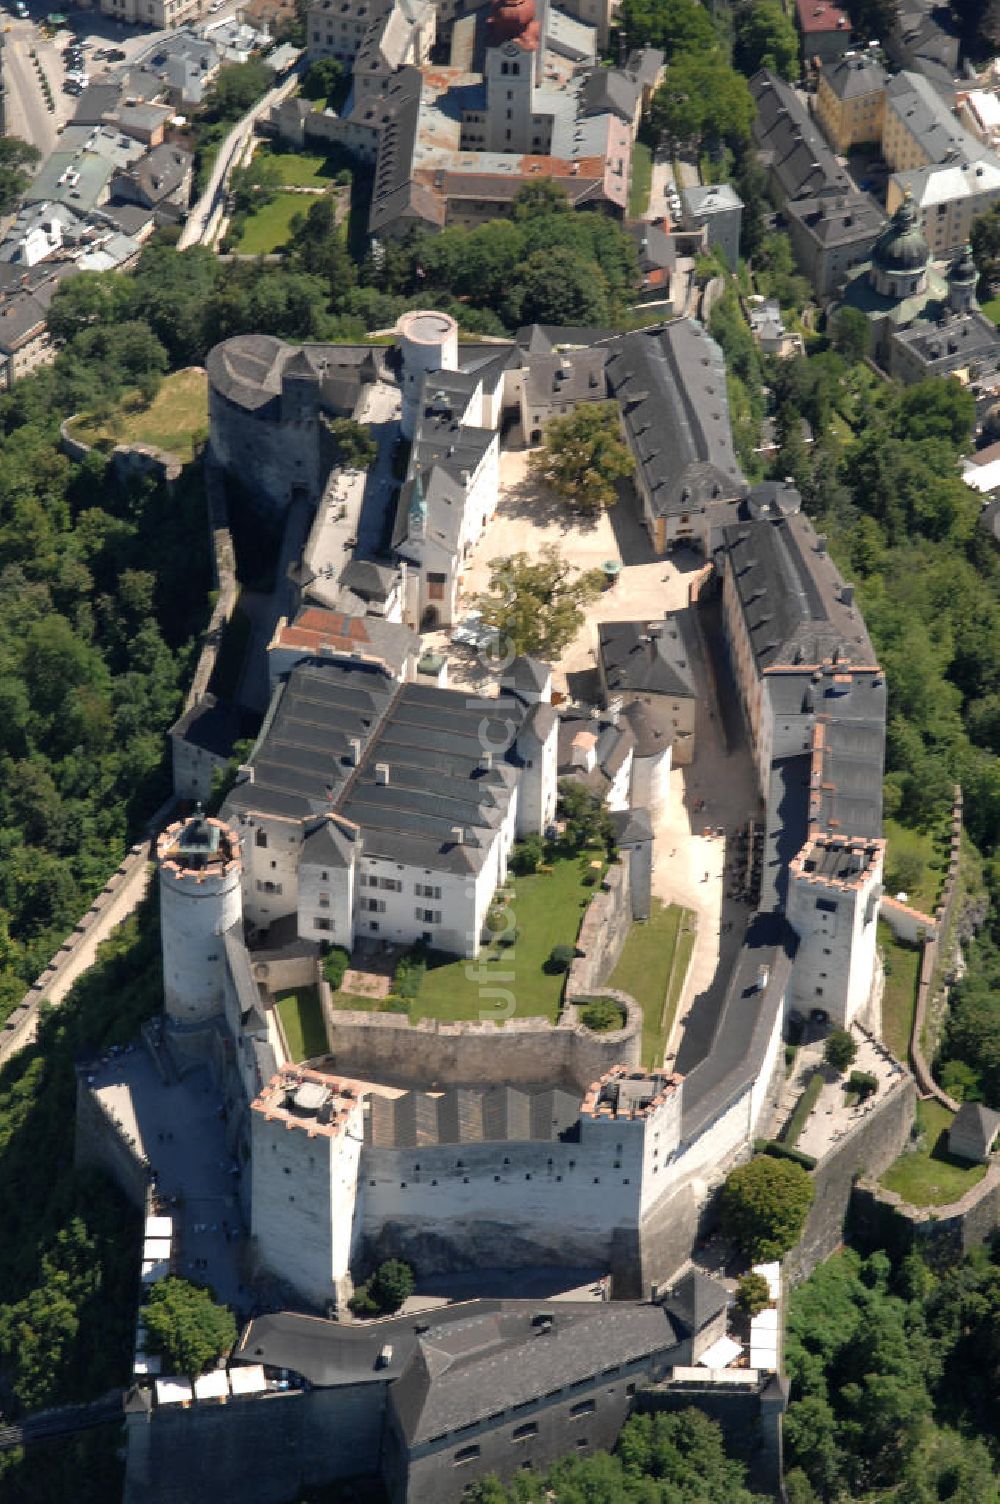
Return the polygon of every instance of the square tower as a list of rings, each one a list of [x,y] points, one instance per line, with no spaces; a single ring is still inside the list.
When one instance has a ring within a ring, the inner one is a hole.
[[[861,839],[815,833],[790,864],[786,914],[800,941],[793,969],[790,999],[805,1012],[818,1007],[827,1012],[835,1026],[846,1029],[868,1004],[874,972],[877,921],[884,863],[885,841],[881,838]]]

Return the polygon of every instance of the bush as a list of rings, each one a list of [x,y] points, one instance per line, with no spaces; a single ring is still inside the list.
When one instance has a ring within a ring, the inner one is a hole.
[[[550,975],[556,975],[568,971],[576,955],[575,946],[561,944],[553,947],[544,965],[545,972]]]
[[[343,947],[333,946],[324,957],[322,964],[324,978],[333,991],[337,991],[342,984],[344,975],[350,964],[350,955]]]
[[[350,1310],[358,1316],[386,1315],[396,1313],[413,1292],[415,1282],[412,1268],[403,1261],[391,1259],[382,1263],[371,1277],[357,1288],[349,1303]]]
[[[531,835],[516,846],[510,861],[510,870],[517,875],[530,875],[536,873],[544,855],[544,847],[541,837],[537,835]]]
[[[410,1003],[402,997],[391,994],[380,1001],[377,1011],[382,1012],[410,1016]]]
[[[623,1028],[626,1021],[625,1009],[612,998],[603,997],[592,1000],[581,1007],[579,1011],[581,1022],[588,1028],[595,1032],[608,1032]]]
[[[847,1089],[856,1093],[862,1101],[875,1094],[878,1089],[878,1078],[872,1073],[855,1070],[851,1072],[847,1085]]]
[[[738,1306],[752,1319],[770,1305],[770,1295],[768,1283],[764,1276],[753,1271],[742,1276],[738,1282],[736,1296]]]
[[[833,1069],[842,1074],[853,1062],[857,1053],[857,1045],[851,1034],[845,1030],[835,1030],[827,1038],[824,1050],[824,1060]]]
[[[402,957],[397,965],[394,977],[394,990],[402,999],[413,1000],[419,996],[426,971],[426,956],[416,951]]]
[[[217,1303],[208,1289],[171,1276],[153,1285],[141,1314],[151,1350],[162,1354],[168,1371],[194,1378],[235,1344],[237,1333],[235,1321],[229,1308]]]
[[[779,1159],[783,1159],[800,1166],[809,1172],[816,1168],[817,1160],[813,1157],[789,1144],[774,1140],[757,1140],[754,1145],[755,1151]]]

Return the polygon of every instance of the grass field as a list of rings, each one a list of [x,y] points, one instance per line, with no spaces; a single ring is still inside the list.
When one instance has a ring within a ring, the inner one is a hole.
[[[947,1131],[954,1116],[936,1100],[917,1103],[917,1119],[925,1137],[921,1149],[901,1155],[881,1177],[881,1184],[900,1195],[911,1204],[918,1207],[950,1204],[961,1197],[986,1175],[986,1166],[969,1164],[950,1155],[947,1148]]]
[[[282,184],[289,187],[325,187],[332,181],[337,169],[331,158],[320,154],[285,152],[267,152],[268,156],[277,166]]]
[[[280,249],[288,242],[291,232],[291,221],[296,214],[306,215],[312,201],[310,197],[291,193],[278,193],[268,204],[247,217],[241,238],[234,247],[236,254],[255,255],[270,254]]]
[[[99,420],[85,413],[69,425],[71,435],[86,443],[144,443],[172,452],[186,462],[194,458],[195,448],[208,437],[207,378],[203,370],[186,369],[165,377],[153,402],[147,406],[137,391],[127,392],[110,418]]]
[[[555,1023],[560,1010],[565,974],[548,975],[542,968],[554,946],[574,944],[585,908],[596,889],[583,883],[583,868],[579,857],[553,861],[551,872],[511,879],[512,892],[506,909],[510,916],[508,929],[517,928],[516,945],[506,949],[494,945],[484,947],[477,961],[430,955],[421,992],[410,1008],[411,1019],[506,1021],[512,1018],[543,1017]],[[336,992],[333,1006],[346,1009],[378,1007],[374,1001]],[[596,861],[598,852],[586,853]]]
[[[1000,324],[1000,296],[981,304],[981,311],[996,324]]]
[[[637,140],[633,146],[628,211],[631,218],[640,218],[648,209],[651,187],[653,160],[651,147]]]
[[[296,1063],[327,1053],[328,1046],[318,988],[311,986],[283,992],[277,996],[275,1005],[283,1030],[291,1059]]]
[[[634,997],[643,1009],[642,1061],[645,1066],[654,1067],[662,1064],[666,1044],[694,941],[690,912],[677,905],[666,906],[655,901],[650,920],[633,925],[616,968],[608,980],[608,986],[625,992]]]
[[[908,874],[902,885],[907,893],[907,901],[912,907],[932,915],[943,880],[943,868],[931,868],[931,862],[941,860],[935,847],[932,834],[901,825],[898,821],[888,818],[883,821],[883,832],[887,842],[887,848],[885,865],[888,891],[894,892],[900,885],[895,876],[897,864],[903,862]],[[919,870],[920,876],[915,880],[908,875],[911,868],[914,874]]]
[[[798,1100],[779,1137],[780,1142],[789,1147],[794,1147],[810,1114],[815,1106],[824,1085],[824,1073],[818,1070],[809,1079]]]
[[[887,1046],[901,1062],[907,1062],[909,1057],[909,1045],[916,1005],[916,994],[921,955],[920,948],[907,945],[898,940],[884,922],[878,925],[878,940],[883,952],[886,970],[882,1007],[882,1036]]]

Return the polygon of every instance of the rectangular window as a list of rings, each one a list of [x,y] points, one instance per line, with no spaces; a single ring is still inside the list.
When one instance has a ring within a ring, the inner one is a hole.
[[[439,573],[428,573],[428,598],[432,601],[443,601],[445,592],[446,575]]]
[[[320,891],[318,899],[318,906],[322,908],[328,908],[330,905],[330,900],[329,893]]]
[[[333,927],[330,919],[322,917],[316,917],[314,920],[314,928],[319,931],[331,931]]]
[[[479,1445],[471,1445],[459,1449],[454,1456],[453,1463],[456,1467],[479,1458],[481,1450]]]
[[[538,1426],[536,1422],[530,1421],[515,1427],[511,1435],[511,1440],[515,1443],[532,1438],[538,1434]]]
[[[384,890],[398,892],[402,892],[402,884],[399,880],[390,878],[383,878],[379,880],[379,886]]]
[[[833,913],[837,913],[837,902],[833,900],[818,898],[816,901],[816,909],[822,912]]]
[[[261,829],[257,829],[255,836],[255,843],[258,848],[266,848],[268,844],[267,833]]]
[[[596,1401],[592,1398],[578,1402],[572,1406],[569,1413],[572,1418],[594,1413],[596,1409]]]

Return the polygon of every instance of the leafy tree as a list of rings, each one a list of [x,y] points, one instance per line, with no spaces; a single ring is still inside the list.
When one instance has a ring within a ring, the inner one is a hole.
[[[233,1346],[237,1335],[235,1320],[229,1308],[217,1303],[209,1290],[178,1277],[170,1276],[151,1286],[148,1299],[141,1312],[151,1350],[162,1354],[169,1370],[194,1379]]]
[[[824,1061],[834,1070],[841,1074],[852,1065],[857,1053],[857,1044],[848,1030],[835,1030],[827,1037],[824,1048]]]
[[[748,1317],[753,1318],[770,1305],[770,1291],[767,1280],[763,1275],[754,1272],[750,1272],[740,1277],[737,1286],[737,1303]]]
[[[377,456],[377,445],[371,434],[370,428],[349,418],[325,419],[325,427],[332,440],[335,458],[334,463],[343,467],[359,470],[367,470],[374,463]]]
[[[599,268],[585,255],[569,246],[557,246],[550,250],[539,250],[530,255],[514,276],[506,298],[505,311],[509,324],[546,323],[558,325],[602,325],[609,320],[608,289]]]
[[[766,68],[789,81],[799,76],[799,38],[793,23],[778,0],[753,0],[748,4],[744,4],[735,12],[734,29],[734,64],[745,75],[751,78],[760,68]]]
[[[357,1288],[349,1303],[350,1308],[357,1316],[368,1316],[391,1314],[397,1311],[412,1294],[415,1282],[411,1266],[399,1260],[392,1259],[382,1263],[371,1277]]]
[[[899,10],[899,0],[848,0],[847,9],[851,20],[852,30],[861,41],[884,41],[893,35],[898,22]]]
[[[526,837],[516,845],[510,859],[510,869],[516,875],[530,875],[535,873],[544,856],[544,847],[542,839],[539,835],[533,834]]]
[[[580,1010],[580,1019],[585,1026],[595,1032],[607,1032],[621,1029],[625,1023],[625,1014],[621,1005],[612,998],[602,997],[585,1003]]]
[[[623,0],[615,18],[630,48],[647,45],[663,50],[669,63],[677,54],[710,51],[718,47],[719,42],[706,9],[695,0]]]
[[[727,1178],[723,1189],[720,1208],[722,1231],[755,1260],[775,1259],[784,1255],[798,1240],[814,1196],[813,1182],[802,1167],[790,1161],[762,1155],[734,1169]]]
[[[680,53],[668,66],[665,79],[653,96],[650,112],[652,127],[672,142],[698,145],[710,136],[731,142],[748,142],[755,114],[755,106],[746,81],[730,67],[719,52]]]
[[[552,544],[544,547],[535,560],[525,552],[494,560],[491,566],[489,592],[478,599],[477,604],[487,625],[498,628],[508,639],[512,652],[557,658],[585,622],[583,606],[597,597],[603,584],[600,572],[575,573]]]
[[[13,209],[28,186],[31,178],[31,171],[39,161],[40,153],[35,146],[15,136],[6,135],[0,138],[0,213],[6,213]]]
[[[230,191],[233,201],[236,214],[247,214],[272,202],[283,183],[280,166],[276,158],[268,152],[258,152],[247,166],[234,168],[230,178]]]
[[[610,850],[613,843],[613,829],[609,813],[603,800],[575,778],[565,778],[559,781],[557,813],[563,824],[559,847],[568,854],[576,854],[588,847],[603,845]]]
[[[342,64],[334,58],[319,58],[311,63],[303,79],[300,91],[303,98],[328,103],[340,96],[344,78],[344,70]]]
[[[847,360],[852,362],[861,361],[867,354],[869,342],[869,329],[868,322],[861,310],[846,305],[836,312],[831,321],[830,335],[832,347]]]
[[[251,60],[241,64],[232,64],[223,66],[208,89],[204,113],[209,120],[221,122],[235,121],[245,114],[266,94],[273,84],[273,74],[262,62]]]
[[[597,513],[614,504],[617,498],[615,482],[631,474],[633,465],[629,450],[622,440],[616,403],[582,403],[566,416],[553,418],[546,427],[541,448],[530,456],[529,470],[573,508],[586,513]]]

